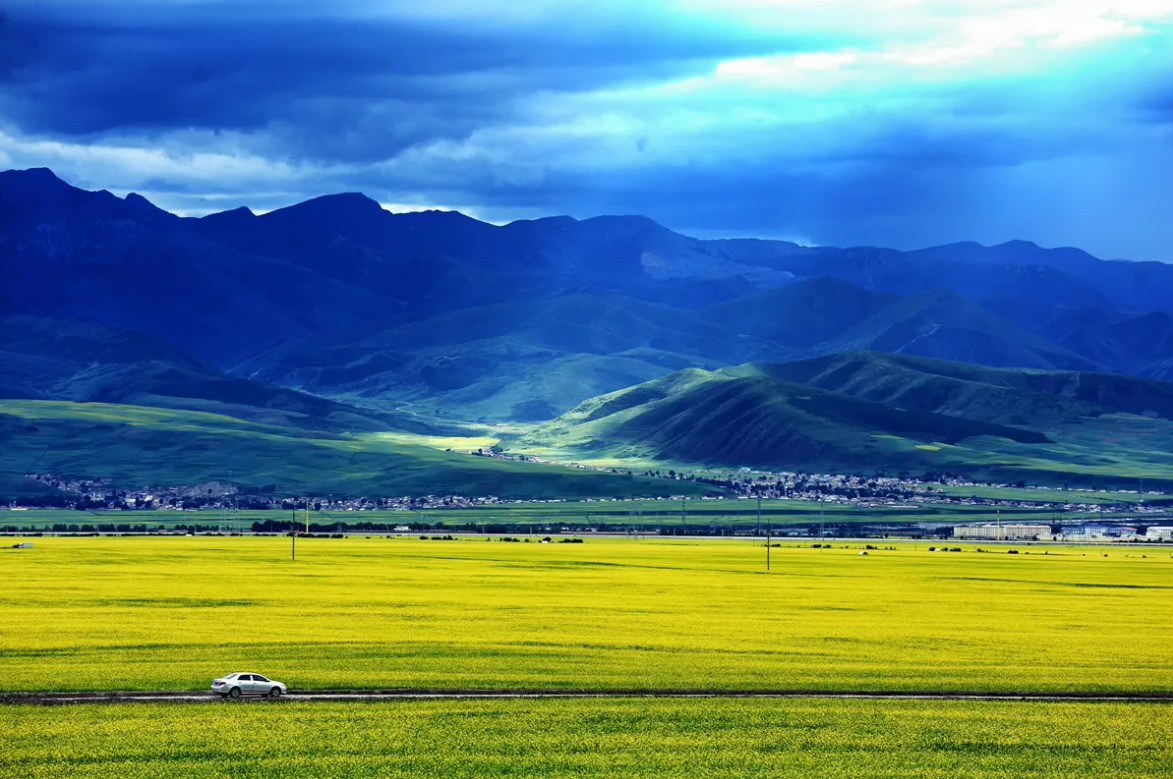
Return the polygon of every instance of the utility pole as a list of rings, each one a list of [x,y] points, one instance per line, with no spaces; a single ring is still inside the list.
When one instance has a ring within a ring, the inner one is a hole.
[[[310,503],[310,499],[308,496],[305,500],[305,531],[308,535],[309,531],[309,519],[310,515],[309,510]]]
[[[296,537],[297,531],[296,510],[292,511],[291,533],[290,531],[291,539],[291,561],[295,561],[296,557]]]
[[[771,521],[769,517],[767,518],[766,547],[767,551],[766,560],[767,573],[770,571],[771,555],[771,545],[772,541],[771,534]],[[760,497],[758,498],[759,508],[759,522],[760,520]]]
[[[760,494],[757,498],[757,520],[755,532],[755,536],[760,535],[761,523],[761,498]]]
[[[685,500],[683,497],[681,500],[681,514],[682,528],[686,529],[686,515]]]

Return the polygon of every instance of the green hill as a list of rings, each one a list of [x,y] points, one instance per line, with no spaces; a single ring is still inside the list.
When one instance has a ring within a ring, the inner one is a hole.
[[[593,458],[719,466],[737,466],[872,473],[878,471],[951,472],[985,478],[1097,484],[1116,482],[1134,485],[1137,478],[1170,480],[1165,469],[1173,464],[1173,385],[1127,376],[998,369],[895,355],[856,353],[786,364],[742,366],[715,371],[689,370],[586,401],[558,419],[539,426],[513,444],[518,451]]]
[[[226,480],[230,471],[242,489],[285,495],[311,494],[344,496],[447,495],[495,495],[507,498],[552,498],[650,496],[702,493],[701,486],[618,474],[474,456],[408,443],[399,435],[380,433],[348,434],[304,430],[205,412],[114,404],[16,400],[0,400],[0,488],[4,498],[45,492],[43,485],[23,477],[35,473],[90,480],[104,479],[112,489],[189,485]]]
[[[0,317],[0,366],[0,498],[50,492],[44,484],[24,478],[28,472],[87,480],[106,479],[114,489],[185,485],[224,480],[230,470],[245,488],[266,486],[285,494],[391,495],[454,494],[533,498],[678,494],[698,490],[661,481],[460,454],[422,445],[435,437],[453,436],[452,446],[478,448],[466,427],[428,422],[407,411],[395,413],[373,411],[283,388],[228,376],[159,340],[130,331],[88,322],[38,317]]]
[[[534,300],[471,308],[400,325],[356,342],[334,347],[316,339],[286,344],[239,365],[235,372],[314,392],[397,408],[407,404],[422,411],[452,418],[526,421],[552,418],[590,396],[630,386],[687,366],[714,368],[756,359],[775,360],[793,356],[792,352],[759,336],[740,336],[702,316],[614,294],[581,289]]]
[[[732,376],[763,375],[892,405],[1010,425],[1043,429],[1115,412],[1173,419],[1173,383],[1111,373],[988,368],[984,366],[900,355],[869,352],[850,352],[790,363],[740,366],[721,371]]]
[[[431,433],[438,431],[409,416],[377,412],[283,388],[230,376],[161,340],[125,329],[84,321],[43,317],[15,316],[0,318],[0,363],[3,367],[0,398],[12,398],[111,403],[205,411],[281,425],[338,431],[368,431],[402,429]]]

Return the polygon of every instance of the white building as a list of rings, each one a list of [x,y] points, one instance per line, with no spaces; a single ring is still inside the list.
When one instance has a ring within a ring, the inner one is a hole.
[[[953,526],[953,538],[960,540],[1051,540],[1051,525],[1042,524],[1006,523],[1001,525],[991,524],[973,524]]]
[[[1163,527],[1149,527],[1146,532],[1145,536],[1145,540],[1150,541],[1157,541],[1168,542],[1173,541],[1173,526],[1167,526]]]

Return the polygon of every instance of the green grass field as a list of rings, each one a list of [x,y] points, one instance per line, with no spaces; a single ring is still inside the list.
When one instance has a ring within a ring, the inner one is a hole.
[[[1091,504],[1134,503],[1142,500],[1146,502],[1157,502],[1168,500],[1169,496],[1163,493],[1083,490],[1075,489],[1068,490],[1046,489],[1021,489],[1012,487],[935,485],[935,488],[950,496],[1038,502],[1059,503],[1084,503]]]
[[[1173,719],[1166,705],[823,700],[618,700],[462,701],[224,705],[167,704],[56,706],[0,705],[5,748],[0,751],[0,776],[27,779],[75,777],[159,778],[236,777],[766,777],[951,777],[955,779],[1087,777],[1167,777],[1173,753]]]
[[[254,489],[272,484],[279,494],[399,495],[454,494],[523,498],[699,495],[712,489],[701,485],[473,456],[434,448],[445,439],[399,434],[314,431],[198,411],[111,404],[46,401],[0,400],[0,487],[4,497],[45,491],[44,486],[23,478],[27,472],[109,479],[121,489],[226,481],[231,470],[237,483]]]
[[[213,676],[250,667],[300,688],[402,687],[977,689],[1000,690],[1166,690],[1173,686],[1173,624],[1169,612],[1173,567],[1170,550],[1022,547],[1018,555],[996,552],[929,553],[924,543],[858,556],[858,545],[821,550],[793,544],[772,549],[772,572],[764,572],[764,546],[753,541],[589,540],[581,544],[506,543],[481,539],[424,542],[415,538],[301,539],[291,563],[289,538],[44,538],[26,550],[0,549],[5,588],[0,597],[0,690],[205,689]]]
[[[680,500],[622,500],[504,503],[452,509],[388,510],[362,511],[315,510],[310,513],[311,525],[321,530],[354,528],[363,523],[381,525],[443,524],[449,527],[517,527],[521,530],[566,527],[632,528],[671,535],[684,527],[693,532],[707,528],[717,533],[734,529],[742,531],[758,527],[756,500],[723,499],[686,501],[682,521]],[[1004,522],[1031,521],[1040,522],[1131,518],[1158,524],[1166,522],[1151,515],[1116,511],[1102,517],[1094,512],[1069,512],[1050,507],[1031,508],[928,504],[872,508],[791,500],[768,500],[762,502],[762,533],[768,523],[783,530],[787,525],[824,525],[832,529],[845,526],[926,523]],[[0,526],[48,531],[57,525],[92,527],[120,525],[172,528],[178,526],[225,527],[246,531],[256,522],[292,520],[292,512],[276,510],[237,510],[234,525],[232,509],[209,508],[198,511],[149,511],[38,509],[15,511],[0,510]],[[297,512],[297,522],[304,523],[304,512]]]

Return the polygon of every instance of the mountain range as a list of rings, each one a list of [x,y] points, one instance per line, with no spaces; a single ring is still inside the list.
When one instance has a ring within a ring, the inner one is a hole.
[[[1104,261],[1075,248],[1046,249],[1021,240],[990,247],[961,243],[908,252],[872,247],[814,247],[766,239],[701,240],[678,234],[641,216],[553,217],[493,226],[454,212],[391,213],[363,194],[329,195],[260,215],[242,208],[197,218],[175,216],[133,193],[124,197],[74,188],[46,169],[0,172],[0,253],[6,281],[0,289],[0,397],[37,401],[97,402],[220,413],[251,421],[340,433],[387,431],[446,436],[467,423],[538,425],[533,442],[615,392],[666,393],[640,424],[630,419],[619,438],[647,453],[713,459],[709,446],[765,462],[715,427],[706,444],[646,440],[631,427],[651,423],[665,437],[680,403],[797,408],[830,391],[843,414],[874,415],[867,404],[903,404],[899,388],[925,385],[905,364],[889,363],[868,396],[795,372],[849,355],[884,353],[1010,370],[1024,382],[1052,381],[1109,387],[1113,373],[1123,376],[1111,392],[1145,394],[1131,377],[1173,379],[1173,317],[1166,308],[1173,286],[1173,266],[1155,262]],[[908,413],[971,419],[945,440],[992,424],[1015,441],[1013,413],[973,416],[959,408],[902,408]],[[1007,409],[1023,403],[1008,377],[968,391],[995,395]],[[1151,411],[1108,406],[1111,414]]]

